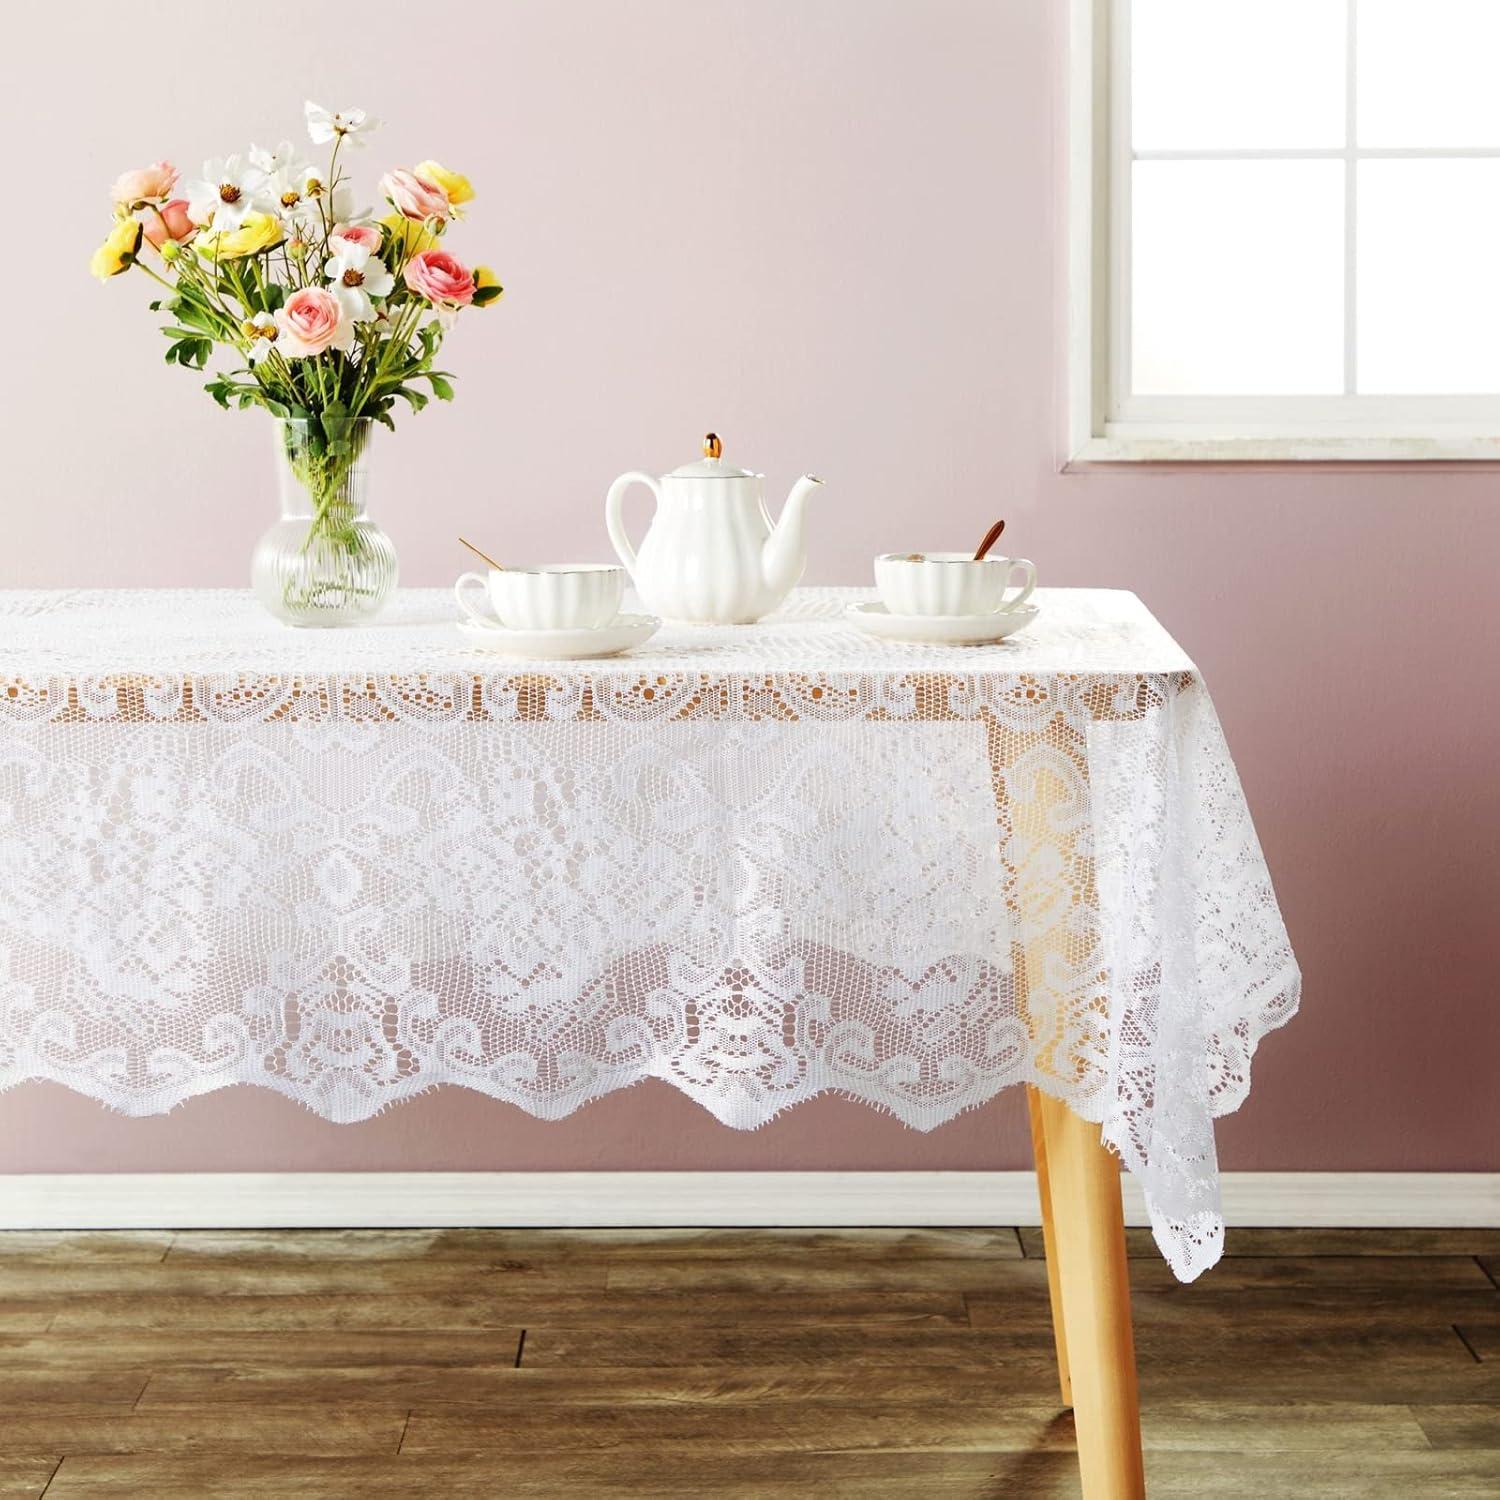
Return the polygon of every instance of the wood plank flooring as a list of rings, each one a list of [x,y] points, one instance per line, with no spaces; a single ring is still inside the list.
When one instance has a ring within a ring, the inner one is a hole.
[[[1076,1497],[1073,1418],[1058,1406],[1040,1233],[989,1230],[472,1232],[468,1231],[0,1234],[0,1497],[190,1497],[549,1496],[904,1497]],[[1192,1287],[1176,1284],[1144,1234],[1129,1237],[1150,1494],[1165,1497],[1362,1497],[1500,1496],[1500,1231],[1261,1231],[1232,1232],[1227,1259]]]

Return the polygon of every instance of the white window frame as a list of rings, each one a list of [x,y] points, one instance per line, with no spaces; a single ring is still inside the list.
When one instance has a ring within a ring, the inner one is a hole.
[[[1500,396],[1118,397],[1128,365],[1129,213],[1131,166],[1129,119],[1129,0],[1071,0],[1068,233],[1069,340],[1068,463],[1356,461],[1405,462],[1500,461]],[[1356,290],[1353,275],[1354,153],[1346,147],[1296,154],[1347,160],[1345,317],[1352,323]],[[1361,151],[1360,156],[1500,156],[1500,151]],[[1351,75],[1347,103],[1351,121],[1356,99]],[[1351,28],[1358,12],[1351,0]]]

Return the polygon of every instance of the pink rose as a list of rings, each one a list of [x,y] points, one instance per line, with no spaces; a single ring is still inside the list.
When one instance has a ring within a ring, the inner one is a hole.
[[[294,292],[274,315],[278,330],[277,351],[284,356],[294,358],[314,356],[330,348],[348,348],[352,340],[352,328],[343,321],[340,303],[331,292],[321,288],[309,287]]]
[[[145,168],[125,172],[116,179],[110,192],[113,203],[131,206],[146,201],[160,201],[167,198],[178,178],[178,171],[169,161],[158,161]]]
[[[404,279],[411,290],[434,305],[454,308],[466,306],[472,302],[476,289],[472,273],[456,257],[441,249],[429,249],[412,256],[404,267]]]
[[[185,243],[197,233],[199,227],[189,216],[187,199],[174,199],[157,208],[148,206],[138,210],[136,216],[143,226],[144,237],[158,250],[168,240]]]
[[[382,241],[382,231],[375,226],[355,225],[338,225],[332,231],[330,237],[330,247],[336,251],[340,243],[360,246],[373,253],[379,251]]]
[[[419,177],[407,168],[395,168],[382,178],[380,184],[381,190],[397,211],[407,218],[418,222],[430,219],[446,222],[452,211],[449,198],[441,187]]]

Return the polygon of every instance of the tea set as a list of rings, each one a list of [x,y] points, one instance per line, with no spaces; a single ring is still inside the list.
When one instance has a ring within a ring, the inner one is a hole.
[[[665,620],[689,624],[750,624],[774,612],[799,581],[806,567],[807,507],[824,482],[811,474],[797,480],[774,524],[765,506],[762,475],[725,463],[720,439],[711,432],[704,440],[702,458],[659,477],[632,470],[615,479],[605,498],[605,522],[620,564],[501,565],[465,540],[463,544],[489,564],[485,573],[466,572],[455,583],[461,631],[477,644],[527,659],[560,660],[610,656],[645,643]],[[997,642],[1029,626],[1040,611],[1028,601],[1036,585],[1036,569],[1029,560],[987,555],[1005,525],[999,521],[974,552],[887,553],[874,560],[878,601],[851,604],[845,613],[851,624],[873,636],[895,641],[965,646]],[[655,515],[638,548],[631,542],[624,520],[624,496],[634,484],[648,488],[655,499]],[[649,614],[620,613],[627,578]],[[482,589],[489,609],[477,602]]]

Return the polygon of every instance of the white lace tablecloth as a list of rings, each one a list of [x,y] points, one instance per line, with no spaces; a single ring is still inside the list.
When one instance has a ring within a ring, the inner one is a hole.
[[[1130,593],[1041,589],[1042,617],[1028,634],[988,649],[893,645],[866,638],[841,619],[856,590],[800,590],[777,617],[751,628],[668,627],[637,653],[605,661],[522,666],[474,648],[455,628],[447,591],[405,591],[375,627],[321,632],[285,629],[240,592],[0,592],[0,1086],[52,1079],[134,1115],[235,1083],[268,1085],[332,1120],[353,1122],[436,1084],[462,1084],[550,1119],[649,1076],[669,1081],[735,1128],[753,1127],[816,1093],[841,1092],[927,1130],[1025,1080],[1069,1102],[1142,1179],[1161,1248],[1184,1279],[1213,1263],[1223,1244],[1212,1121],[1244,1098],[1257,1041],[1295,1011],[1300,982],[1255,834],[1212,705],[1188,658]]]

